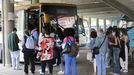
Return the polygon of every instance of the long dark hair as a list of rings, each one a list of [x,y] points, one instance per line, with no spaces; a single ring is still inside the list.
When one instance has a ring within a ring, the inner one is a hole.
[[[91,31],[90,37],[92,38],[96,38],[97,36],[97,32],[95,31]]]
[[[64,36],[66,37],[70,36],[74,37],[75,31],[73,28],[66,28],[64,31]]]
[[[45,24],[43,28],[45,30],[43,32],[48,35],[50,35],[50,33],[54,33],[55,31],[55,29],[49,24],[51,23],[46,23],[48,24]]]
[[[57,34],[60,39],[63,40],[64,39],[64,35],[62,29],[59,27],[57,27],[55,34]]]
[[[116,37],[120,37],[120,32],[118,28],[116,28],[114,29],[115,35]]]

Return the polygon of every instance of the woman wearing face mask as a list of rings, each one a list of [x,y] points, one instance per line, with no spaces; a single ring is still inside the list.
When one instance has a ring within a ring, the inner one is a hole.
[[[121,48],[120,57],[121,71],[124,72],[128,72],[128,54],[129,46],[128,45],[129,41],[128,37],[127,30],[123,29],[121,33],[122,33],[121,38]]]
[[[113,50],[113,58],[114,62],[113,69],[113,73],[111,74],[120,74],[120,65],[119,61],[120,47],[120,33],[118,29],[117,28],[113,30],[115,31],[112,33],[112,34],[114,38],[113,40],[115,41],[109,43],[111,46],[112,44]]]
[[[107,61],[105,61],[107,49],[108,49],[108,39],[106,35],[104,34],[102,29],[98,29],[96,41],[95,39],[95,45],[94,43],[93,47],[99,47],[99,54],[97,54],[95,55],[97,68],[97,75],[106,75],[106,66],[105,62]]]

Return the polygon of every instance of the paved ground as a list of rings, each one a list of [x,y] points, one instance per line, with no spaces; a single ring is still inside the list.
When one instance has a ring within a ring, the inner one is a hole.
[[[92,66],[92,62],[91,64],[90,62],[86,60],[86,55],[87,51],[85,50],[80,52],[80,56],[77,60],[78,71],[78,75],[92,75],[93,70]],[[3,67],[1,63],[0,66],[0,75],[24,75],[23,68],[23,64],[21,64],[21,66],[22,70],[12,70],[12,68],[10,67]],[[127,73],[123,73],[120,75],[134,75],[134,62],[129,62],[129,72]],[[39,71],[38,70],[40,69],[40,65],[38,65],[40,64],[36,65],[36,70],[35,75],[39,75]],[[54,67],[54,74],[52,75],[59,75],[57,73],[59,68],[60,67]],[[111,75],[110,74],[111,69],[107,69],[107,75]]]

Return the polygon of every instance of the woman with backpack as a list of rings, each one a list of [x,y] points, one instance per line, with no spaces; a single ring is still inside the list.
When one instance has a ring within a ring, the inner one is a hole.
[[[24,69],[25,75],[28,75],[28,71],[29,73],[28,68],[29,62],[31,65],[31,69],[30,69],[32,74],[34,75],[35,69],[35,64],[34,59],[35,61],[34,57],[35,59],[35,52],[34,48],[30,48],[30,45],[33,43],[34,44],[33,42],[34,42],[34,39],[32,43],[32,41],[30,39],[31,43],[27,41],[29,40],[27,39],[29,39],[33,36],[30,35],[28,30],[26,30],[25,29],[23,38],[22,43],[22,49],[23,47],[22,51],[24,54]]]
[[[77,72],[76,58],[75,56],[70,56],[68,52],[64,52],[65,68],[65,75],[70,75],[70,65],[72,68],[72,75],[78,75]],[[64,30],[64,34],[65,38],[64,37],[62,48],[65,49],[67,46],[67,42],[70,42],[68,41],[76,43],[76,41],[74,37],[75,31],[73,28],[67,28]],[[63,51],[64,51],[65,50],[63,50]]]

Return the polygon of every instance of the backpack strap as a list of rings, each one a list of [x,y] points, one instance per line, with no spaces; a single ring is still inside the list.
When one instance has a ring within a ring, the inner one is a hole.
[[[35,41],[35,37],[34,39],[33,35],[28,36],[27,34],[23,34],[28,38],[28,37],[32,37]]]
[[[75,43],[75,40],[71,40],[71,38],[69,37],[67,37],[67,41],[69,44],[73,42]],[[74,38],[73,37],[73,39],[74,39]]]
[[[30,37],[26,34],[24,34],[24,43],[25,45],[27,38]]]
[[[30,37],[26,34],[23,34],[27,37]]]

